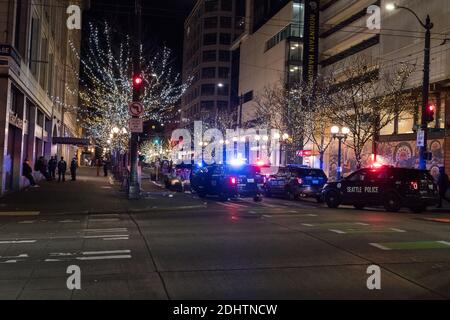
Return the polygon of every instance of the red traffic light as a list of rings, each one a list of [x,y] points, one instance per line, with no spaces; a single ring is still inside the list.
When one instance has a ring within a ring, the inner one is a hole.
[[[436,109],[434,105],[431,104],[427,106],[426,113],[426,119],[427,123],[435,121],[434,120],[435,113],[435,109]]]
[[[140,87],[143,83],[143,78],[140,76],[134,76],[133,79],[133,83],[134,87]]]

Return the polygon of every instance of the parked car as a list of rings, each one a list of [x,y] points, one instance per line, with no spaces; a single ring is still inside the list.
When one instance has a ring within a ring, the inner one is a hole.
[[[322,202],[322,189],[328,180],[326,175],[322,169],[313,169],[305,166],[289,165],[286,167],[281,167],[277,173],[267,178],[264,189],[266,197],[281,196],[293,200],[307,197],[314,198],[319,202]]]
[[[402,207],[406,207],[414,212],[419,213],[425,210],[427,206],[436,206],[438,203],[438,190],[433,178],[428,171],[414,169],[398,168],[387,166],[383,166],[379,168],[360,169],[341,181],[327,184],[323,190],[323,196],[329,208],[336,208],[343,204],[348,205],[352,205],[358,209],[362,209],[367,206],[383,206],[387,211],[394,212],[398,212]]]

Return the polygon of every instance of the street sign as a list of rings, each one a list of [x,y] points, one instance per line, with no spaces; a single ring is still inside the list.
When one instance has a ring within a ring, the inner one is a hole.
[[[134,117],[139,117],[143,115],[145,110],[144,111],[144,106],[142,103],[138,102],[133,102],[129,104],[129,114]]]
[[[424,135],[425,137],[424,132],[425,134],[424,130],[420,129],[417,132],[417,147],[424,147]]]
[[[129,120],[129,128],[131,133],[143,133],[143,120],[139,118],[133,118]]]

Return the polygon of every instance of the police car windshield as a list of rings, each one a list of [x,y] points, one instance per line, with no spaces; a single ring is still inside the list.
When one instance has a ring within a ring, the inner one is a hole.
[[[302,176],[321,177],[324,177],[325,175],[323,171],[318,169],[295,169],[291,170],[297,175]]]

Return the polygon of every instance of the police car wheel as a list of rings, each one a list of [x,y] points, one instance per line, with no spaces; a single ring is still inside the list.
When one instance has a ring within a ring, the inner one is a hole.
[[[260,196],[256,196],[253,198],[254,202],[261,202],[262,201],[262,197]]]
[[[384,206],[387,212],[397,212],[400,210],[401,206],[399,197],[396,194],[392,193],[388,193],[385,197],[384,202]]]
[[[334,191],[329,191],[325,196],[325,201],[328,207],[331,208],[338,208],[340,204],[339,195]]]
[[[224,193],[220,193],[219,196],[219,198],[221,202],[225,202],[228,201],[228,195],[227,195]]]

